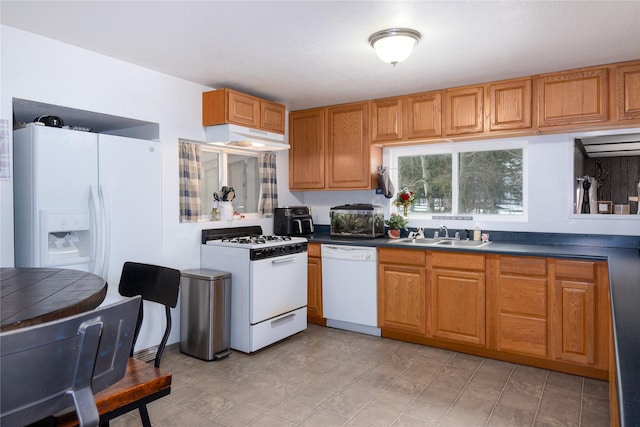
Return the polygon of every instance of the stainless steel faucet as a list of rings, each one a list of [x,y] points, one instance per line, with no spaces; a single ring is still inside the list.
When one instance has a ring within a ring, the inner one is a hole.
[[[445,233],[444,238],[449,238],[448,229],[445,225],[441,225],[440,227],[440,231],[442,231],[444,228]]]

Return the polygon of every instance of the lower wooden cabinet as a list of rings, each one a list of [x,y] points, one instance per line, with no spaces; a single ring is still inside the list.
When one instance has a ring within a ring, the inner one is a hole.
[[[555,320],[554,324],[555,340],[555,359],[608,369],[609,321],[610,315],[607,280],[606,264],[593,261],[563,260],[553,260],[554,272],[554,296]]]
[[[383,336],[470,353],[493,358],[602,379],[608,378],[610,354],[610,314],[607,264],[603,261],[593,261],[476,253],[385,248],[378,248],[378,320]]]
[[[548,358],[548,340],[550,285],[547,275],[547,259],[537,257],[502,256],[488,256],[493,279],[489,281],[490,295],[491,334],[490,347],[500,351],[537,357]]]
[[[308,294],[307,317],[307,322],[315,324],[326,325],[326,320],[323,316],[322,297],[322,274],[321,251],[321,245],[316,243],[308,243]]]
[[[378,322],[380,328],[403,332],[419,336],[427,336],[427,292],[426,269],[426,251],[400,249],[378,248]]]
[[[431,256],[431,306],[433,337],[484,346],[486,340],[485,331],[486,317],[484,255],[479,255],[463,253],[433,252]]]

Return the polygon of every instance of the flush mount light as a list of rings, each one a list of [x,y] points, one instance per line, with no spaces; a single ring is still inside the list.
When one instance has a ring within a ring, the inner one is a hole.
[[[421,39],[421,34],[417,31],[405,28],[393,28],[379,31],[373,34],[369,38],[369,43],[375,50],[379,58],[383,61],[394,65],[406,59],[411,53],[413,49]]]

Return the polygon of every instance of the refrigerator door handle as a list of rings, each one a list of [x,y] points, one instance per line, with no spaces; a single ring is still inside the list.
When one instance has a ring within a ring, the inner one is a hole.
[[[110,247],[111,226],[110,215],[110,202],[108,190],[100,184],[99,191],[100,204],[102,208],[102,221],[103,225],[102,232],[102,249],[103,249],[101,270],[100,274],[106,281],[109,263]]]
[[[91,221],[92,225],[91,229],[92,235],[91,239],[92,245],[90,267],[91,272],[95,274],[99,274],[101,269],[100,262],[103,256],[102,253],[102,243],[103,239],[102,234],[102,228],[101,209],[96,188],[92,185],[90,188],[90,201]]]

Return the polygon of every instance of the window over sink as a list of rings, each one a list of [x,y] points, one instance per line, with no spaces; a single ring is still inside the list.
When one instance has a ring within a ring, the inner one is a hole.
[[[456,143],[396,148],[390,150],[391,171],[398,188],[408,187],[415,192],[415,201],[409,211],[412,217],[430,217],[434,215],[466,215],[501,216],[521,217],[525,214],[526,188],[526,141],[475,141],[467,143]]]

